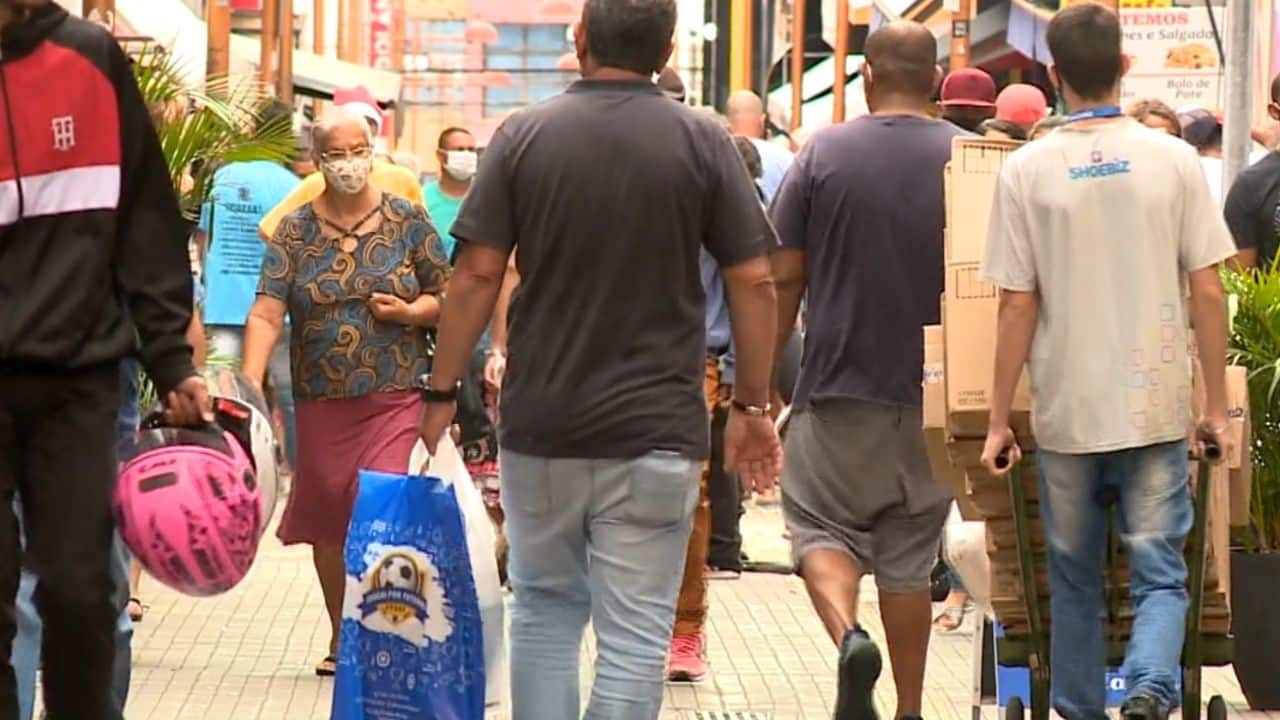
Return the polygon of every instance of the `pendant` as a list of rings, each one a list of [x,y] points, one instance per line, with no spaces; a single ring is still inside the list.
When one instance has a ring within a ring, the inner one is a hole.
[[[359,243],[357,238],[349,236],[343,238],[340,244],[340,248],[344,253],[351,254],[357,249]]]

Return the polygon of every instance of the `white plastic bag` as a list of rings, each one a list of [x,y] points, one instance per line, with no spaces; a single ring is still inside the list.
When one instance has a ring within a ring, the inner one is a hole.
[[[949,519],[945,527],[944,550],[946,560],[959,576],[972,601],[980,612],[988,613],[990,602],[990,563],[986,550],[986,530],[984,522],[963,521],[957,506],[953,501]]]
[[[430,456],[423,441],[417,443],[410,459],[410,470],[437,477],[453,485],[458,504],[462,512],[468,547],[483,625],[486,684],[486,706],[491,709],[506,706],[507,684],[507,670],[505,648],[505,620],[503,598],[495,551],[496,537],[481,493],[476,487],[452,438],[446,432],[434,456]]]

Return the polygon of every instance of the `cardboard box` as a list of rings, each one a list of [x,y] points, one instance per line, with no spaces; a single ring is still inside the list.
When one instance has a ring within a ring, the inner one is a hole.
[[[982,439],[986,434],[994,366],[996,333],[999,298],[997,288],[980,280],[980,264],[984,254],[990,214],[1000,171],[1006,159],[1022,143],[971,137],[958,137],[953,141],[952,158],[943,176],[947,203],[947,227],[944,237],[946,265],[944,304],[945,371],[947,378],[948,430],[955,439]],[[1011,425],[1021,439],[1031,435],[1029,385],[1024,374],[1014,398]]]
[[[999,302],[997,289],[979,278],[978,263],[947,265],[944,325],[948,428],[952,436],[959,439],[986,438],[994,373]],[[1025,371],[1015,391],[1009,423],[1022,441],[1031,436],[1031,402],[1029,381]]]
[[[1227,370],[1228,417],[1230,421],[1233,448],[1227,459],[1230,515],[1230,525],[1239,527],[1246,526],[1250,523],[1252,480],[1252,434],[1250,400],[1248,389],[1248,369],[1231,365]]]
[[[935,479],[951,488],[962,517],[966,521],[979,520],[983,517],[965,496],[965,472],[951,463],[947,451],[946,414],[946,397],[941,326],[928,326],[923,329],[925,351],[923,371],[923,427],[926,449]]]
[[[952,159],[944,175],[944,189],[947,200],[947,226],[950,231],[947,237],[945,255],[947,264],[980,262],[984,252],[990,214],[1000,171],[1007,157],[1023,143],[967,136],[954,138],[952,148]]]
[[[1239,527],[1247,526],[1250,521],[1252,484],[1251,421],[1250,402],[1248,392],[1248,369],[1238,366],[1228,366],[1226,372],[1226,386],[1228,410],[1229,432],[1232,448],[1225,459],[1227,495],[1223,501],[1228,507],[1229,525]],[[1188,423],[1188,439],[1193,445],[1196,441],[1197,424],[1203,411],[1205,400],[1205,389],[1202,368],[1193,339],[1189,346],[1192,368],[1192,411]]]
[[[946,427],[946,391],[943,334],[942,326],[934,325],[923,327],[924,357],[922,386],[923,394],[923,429],[942,429]]]

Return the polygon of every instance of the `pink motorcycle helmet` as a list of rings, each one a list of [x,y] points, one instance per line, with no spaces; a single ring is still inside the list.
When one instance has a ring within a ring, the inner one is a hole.
[[[255,557],[261,532],[261,496],[253,461],[246,449],[251,418],[246,408],[233,401],[215,399],[215,424],[205,428],[164,427],[157,416],[151,416],[134,438],[121,448],[122,465],[113,508],[122,538],[148,573],[169,587],[191,596],[212,596],[232,589],[245,577]]]

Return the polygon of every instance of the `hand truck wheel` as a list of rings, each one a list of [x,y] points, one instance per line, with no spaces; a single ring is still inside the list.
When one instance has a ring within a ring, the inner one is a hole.
[[[1019,696],[1011,696],[1008,701],[1005,708],[1004,720],[1024,720],[1025,716],[1024,704],[1022,700]]]
[[[1207,720],[1226,720],[1228,713],[1227,706],[1224,699],[1220,696],[1213,696],[1208,703],[1207,708]]]

